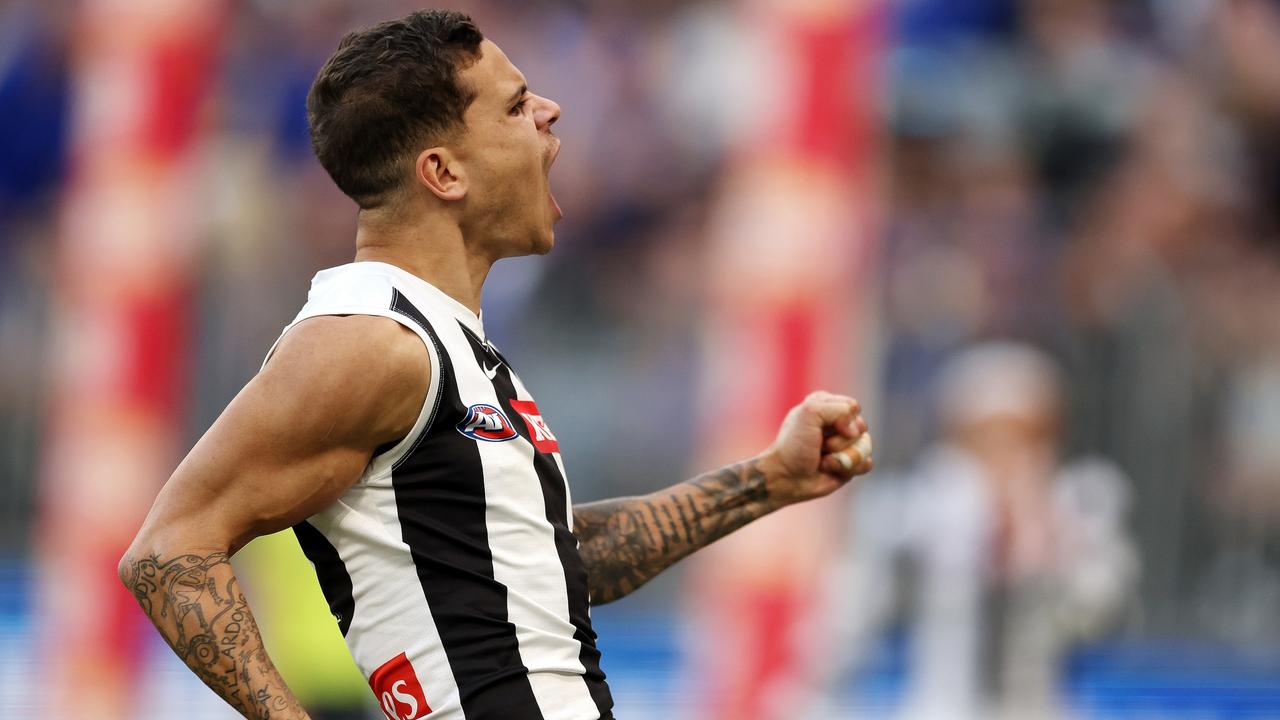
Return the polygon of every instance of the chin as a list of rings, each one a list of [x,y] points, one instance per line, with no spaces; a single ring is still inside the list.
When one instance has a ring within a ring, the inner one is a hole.
[[[549,231],[544,235],[536,238],[532,246],[530,254],[539,255],[546,255],[552,250],[555,244],[555,240],[554,231]]]
[[[545,233],[537,234],[517,242],[510,242],[499,257],[504,258],[521,257],[535,255],[544,255],[550,252],[555,245],[554,231],[548,231]]]

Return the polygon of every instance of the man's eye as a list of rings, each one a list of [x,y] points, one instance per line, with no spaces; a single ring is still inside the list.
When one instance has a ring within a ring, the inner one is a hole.
[[[510,113],[512,115],[517,115],[521,113],[523,109],[527,102],[527,99],[523,99],[514,105]]]

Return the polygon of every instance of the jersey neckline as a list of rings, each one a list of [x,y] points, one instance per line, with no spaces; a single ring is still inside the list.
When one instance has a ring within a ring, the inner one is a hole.
[[[352,261],[351,265],[375,265],[389,270],[394,274],[414,284],[414,286],[433,296],[451,310],[456,319],[482,339],[486,339],[482,321],[483,311],[478,315],[473,312],[459,301],[424,279],[396,265],[382,261],[368,260]]]

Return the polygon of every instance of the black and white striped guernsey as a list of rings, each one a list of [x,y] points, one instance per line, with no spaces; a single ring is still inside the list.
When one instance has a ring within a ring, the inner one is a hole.
[[[486,340],[480,319],[461,304],[416,276],[389,264],[361,261],[317,273],[304,308],[284,332],[306,318],[324,315],[377,315],[395,320],[419,335],[430,357],[431,383],[417,422],[407,437],[375,454],[360,479],[332,506],[294,527],[355,660],[389,720],[594,720],[611,717],[612,704],[590,620],[587,578],[571,529],[572,509],[558,442],[507,360]]]

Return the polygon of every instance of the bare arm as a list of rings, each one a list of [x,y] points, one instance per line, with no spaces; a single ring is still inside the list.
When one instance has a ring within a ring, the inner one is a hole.
[[[759,518],[789,504],[830,494],[854,476],[871,470],[870,440],[856,400],[817,392],[791,411],[774,445],[761,456],[714,471],[650,495],[609,500],[574,506],[574,529],[588,574],[592,604],[605,604],[633,592],[670,565]],[[836,455],[843,453],[849,458],[846,466]]]
[[[163,558],[154,552],[144,557],[126,556],[121,565],[121,577],[176,654],[216,693],[247,718],[302,718],[306,715],[266,654],[255,620],[243,595],[225,552],[215,552],[202,556],[199,552]]]
[[[189,454],[162,489],[143,526],[119,565],[120,577],[173,650],[202,681],[248,719],[307,717],[267,654],[253,616],[228,558],[253,538],[290,527],[334,502],[360,475],[378,445],[402,437],[412,426],[426,392],[429,368],[426,351],[416,336],[386,318],[354,316],[312,318],[288,333],[266,368],[246,386]]]
[[[607,603],[633,592],[667,567],[771,511],[768,492],[759,459],[730,466],[647,496],[615,499],[574,506],[574,528],[580,542],[580,552],[589,575],[590,596],[593,604]]]

